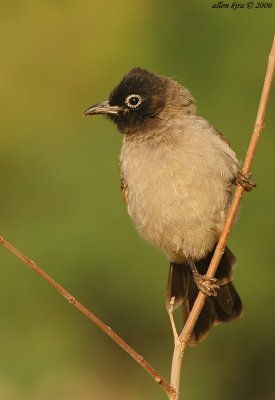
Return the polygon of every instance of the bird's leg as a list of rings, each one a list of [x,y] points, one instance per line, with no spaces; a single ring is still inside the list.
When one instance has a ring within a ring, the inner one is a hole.
[[[217,280],[216,278],[208,277],[206,275],[202,275],[199,273],[193,260],[191,257],[187,257],[188,262],[192,272],[194,281],[197,286],[199,290],[208,296],[217,296],[217,290],[220,287],[216,284]]]
[[[256,183],[249,179],[250,178],[250,174],[247,175],[243,173],[240,171],[238,171],[232,182],[236,185],[241,185],[244,189],[246,191],[251,191],[255,186],[256,188]]]

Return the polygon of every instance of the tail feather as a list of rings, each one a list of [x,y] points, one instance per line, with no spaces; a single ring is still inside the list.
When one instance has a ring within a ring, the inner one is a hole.
[[[204,339],[211,328],[215,322],[216,318],[215,307],[211,297],[207,297],[203,308],[194,327],[192,334],[189,341],[189,344],[192,345],[196,344]],[[190,275],[189,292],[188,296],[187,301],[183,303],[184,317],[185,321],[187,319],[195,301],[198,294],[198,290],[196,285],[193,280],[191,274]]]
[[[189,287],[189,280],[192,278],[189,272],[188,268],[184,268],[181,264],[177,264],[171,263],[170,266],[168,278],[166,298],[166,307],[168,311],[171,306],[170,301],[173,296],[174,298],[173,310],[177,308],[187,300]]]
[[[232,269],[236,262],[235,255],[226,247],[225,251],[221,260],[216,274],[217,282],[220,287],[216,297],[208,297],[200,314],[193,331],[189,344],[195,344],[203,340],[212,326],[222,322],[227,322],[239,318],[242,312],[242,305],[241,300],[232,282]],[[170,266],[166,300],[166,307],[171,308],[170,299],[175,296],[175,301],[173,307],[175,309],[182,304],[184,309],[185,319],[187,319],[198,293],[197,287],[193,280],[192,274],[188,265],[171,263]],[[212,258],[214,250],[205,258],[196,263],[196,267],[201,274],[205,274]]]
[[[212,299],[215,306],[215,309],[217,316],[215,323],[222,322],[228,322],[236,319],[240,317],[242,313],[242,303],[240,298],[232,282],[228,283],[220,288],[219,293],[217,297]]]

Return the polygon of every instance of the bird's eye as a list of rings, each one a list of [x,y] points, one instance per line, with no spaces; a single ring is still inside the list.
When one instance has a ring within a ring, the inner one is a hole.
[[[142,103],[142,99],[140,95],[136,94],[132,94],[126,97],[125,103],[128,107],[132,109],[136,109]]]

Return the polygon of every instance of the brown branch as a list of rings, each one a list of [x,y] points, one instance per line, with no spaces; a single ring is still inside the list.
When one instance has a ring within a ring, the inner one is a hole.
[[[263,129],[266,110],[274,72],[275,62],[275,36],[274,38],[272,48],[269,56],[266,74],[255,124],[248,149],[242,172],[246,175],[248,174],[252,163],[258,141]],[[175,343],[171,374],[171,386],[175,388],[176,392],[175,400],[179,399],[180,372],[182,363],[183,354],[199,315],[204,305],[207,296],[200,291],[187,320],[179,337],[179,343]],[[207,272],[207,276],[214,277],[220,261],[224,252],[225,246],[233,225],[240,201],[244,192],[244,188],[238,185],[236,189],[232,203],[222,232],[212,259]]]
[[[155,382],[159,384],[164,390],[169,398],[173,400],[175,393],[174,389],[170,386],[166,380],[162,378],[150,364],[139,354],[131,347],[116,333],[110,327],[105,324],[97,317],[76,299],[58,283],[45,272],[32,260],[25,255],[0,235],[0,243],[16,256],[20,259],[52,286],[71,304],[95,324],[118,345],[124,350],[138,363],[145,369],[148,374],[154,378]]]

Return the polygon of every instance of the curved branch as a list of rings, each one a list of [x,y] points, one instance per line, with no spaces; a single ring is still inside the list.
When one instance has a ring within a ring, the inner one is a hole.
[[[148,374],[154,378],[155,382],[159,384],[164,390],[169,398],[173,400],[174,390],[157,372],[147,361],[130,346],[116,333],[112,329],[111,327],[105,324],[97,317],[76,299],[66,290],[50,276],[45,272],[32,260],[20,251],[13,245],[0,236],[0,243],[21,260],[45,280],[69,302],[96,325],[119,346],[124,350],[140,365],[145,369]]]

